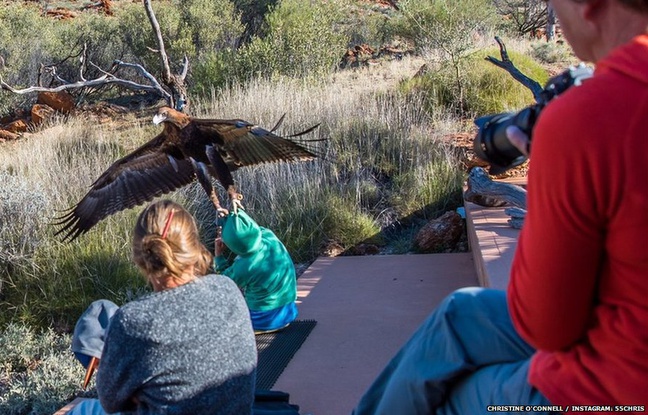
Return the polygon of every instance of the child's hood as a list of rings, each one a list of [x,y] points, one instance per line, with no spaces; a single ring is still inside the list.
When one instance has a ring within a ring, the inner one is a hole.
[[[226,219],[222,231],[222,239],[225,245],[236,254],[243,256],[248,255],[256,251],[259,247],[261,243],[261,230],[257,223],[252,219],[242,210],[238,209],[237,213],[230,213]]]

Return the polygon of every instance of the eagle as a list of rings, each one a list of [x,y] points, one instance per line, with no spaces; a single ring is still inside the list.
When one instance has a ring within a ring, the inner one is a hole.
[[[283,115],[270,131],[240,119],[201,119],[192,117],[168,107],[161,107],[153,118],[154,125],[163,124],[163,132],[129,154],[118,160],[105,170],[91,186],[89,191],[78,203],[56,219],[55,225],[61,226],[54,235],[62,235],[63,240],[71,241],[88,231],[101,220],[117,212],[137,206],[198,180],[220,215],[226,215],[228,210],[222,207],[211,182],[211,176],[219,181],[226,190],[235,211],[241,203],[242,195],[238,192],[231,173],[241,167],[276,162],[310,161],[319,156],[314,150],[307,148],[305,141],[291,140],[317,129],[318,124],[299,133],[284,137],[273,134],[283,121]]]

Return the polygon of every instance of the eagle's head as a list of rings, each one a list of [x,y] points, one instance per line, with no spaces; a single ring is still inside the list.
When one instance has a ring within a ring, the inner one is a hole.
[[[169,107],[163,107],[158,110],[157,114],[153,118],[153,123],[157,125],[164,122],[173,124],[179,128],[184,128],[190,121],[190,117],[187,115]]]

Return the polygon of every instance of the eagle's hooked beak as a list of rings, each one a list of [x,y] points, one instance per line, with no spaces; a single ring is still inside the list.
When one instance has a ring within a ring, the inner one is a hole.
[[[158,125],[166,120],[167,117],[163,114],[157,114],[153,117],[153,121],[154,125]]]

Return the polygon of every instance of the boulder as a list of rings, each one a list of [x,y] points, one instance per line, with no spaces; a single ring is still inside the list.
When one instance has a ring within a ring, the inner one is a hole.
[[[51,117],[55,114],[55,110],[51,107],[47,105],[43,104],[36,104],[32,106],[31,113],[31,117],[33,125],[40,125],[42,122]]]
[[[27,122],[23,119],[17,119],[13,121],[4,126],[3,129],[13,133],[27,132],[28,126]]]
[[[64,91],[58,92],[42,92],[38,94],[37,103],[47,105],[55,110],[66,114],[72,111],[76,107],[75,102],[73,97],[68,93]]]
[[[414,242],[417,249],[423,253],[434,253],[452,251],[460,240],[461,237],[464,232],[464,222],[461,216],[455,211],[448,211],[438,218],[430,221],[417,233]]]
[[[0,130],[0,143],[6,141],[10,141],[19,138],[19,135],[6,130]]]

